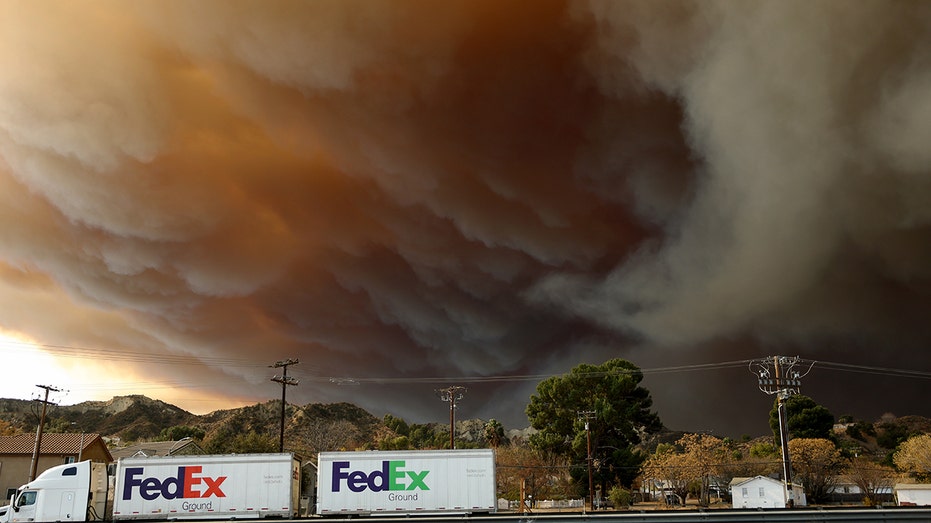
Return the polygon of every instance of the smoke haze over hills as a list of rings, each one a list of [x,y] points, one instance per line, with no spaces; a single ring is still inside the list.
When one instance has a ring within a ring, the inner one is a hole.
[[[302,362],[289,370],[302,384],[287,391],[296,403],[350,401],[377,415],[388,411],[416,421],[445,419],[433,389],[460,382],[470,388],[459,408],[465,417],[499,418],[517,427],[536,381],[518,377],[562,374],[578,363],[623,357],[646,369],[740,361],[775,354],[893,369],[931,370],[931,3],[862,1],[677,2],[545,1],[531,2],[326,1],[9,3],[0,6],[0,329],[44,344],[53,354],[100,366],[97,376],[83,371],[71,390],[109,399],[108,381],[163,384],[163,392],[138,391],[195,410],[181,399],[202,396],[241,404],[277,396],[268,364],[293,356]],[[744,364],[646,374],[661,419],[672,428],[758,433],[765,430],[769,403]],[[836,413],[874,417],[886,410],[927,415],[928,378],[821,371],[815,365],[802,390]]]

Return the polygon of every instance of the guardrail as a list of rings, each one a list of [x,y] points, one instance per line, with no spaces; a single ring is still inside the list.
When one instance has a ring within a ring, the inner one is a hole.
[[[749,522],[806,523],[827,522],[893,522],[916,521],[931,522],[931,507],[887,507],[883,508],[821,507],[815,508],[773,509],[724,509],[657,511],[619,511],[610,513],[566,514],[513,514],[509,515],[495,514],[470,516],[398,518],[378,517],[378,523],[397,521],[425,523],[473,520],[482,523],[680,523],[707,522],[726,523]]]

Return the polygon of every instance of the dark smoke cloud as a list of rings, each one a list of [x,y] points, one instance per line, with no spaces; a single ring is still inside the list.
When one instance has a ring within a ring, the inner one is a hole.
[[[644,368],[750,359],[778,352],[828,361],[928,369],[931,304],[931,6],[917,2],[534,2],[531,6],[497,2],[158,2],[76,4],[14,1],[0,7],[0,292],[6,306],[0,326],[50,344],[196,356],[207,366],[121,364],[136,372],[245,402],[276,396],[266,366],[277,359],[299,356],[302,385],[289,391],[293,401],[352,401],[379,415],[390,412],[418,421],[445,419],[429,379],[564,373],[576,364],[623,356]],[[765,432],[767,402],[748,372],[742,370],[647,376],[659,413],[669,427],[701,430]],[[813,372],[809,393],[836,412],[875,416],[886,410],[930,415],[925,405],[900,403],[901,392],[927,392],[925,382],[894,383],[882,377],[868,399],[845,393],[860,377]],[[459,415],[526,424],[522,412],[535,381],[473,385]],[[336,386],[328,377],[356,378],[357,386]],[[364,377],[407,382],[371,383]]]

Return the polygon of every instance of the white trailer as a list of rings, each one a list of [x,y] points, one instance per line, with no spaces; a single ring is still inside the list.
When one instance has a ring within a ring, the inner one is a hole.
[[[113,505],[113,520],[202,519],[216,519],[277,517],[294,518],[299,513],[301,464],[292,454],[239,454],[235,455],[192,455],[165,457],[123,458],[118,463]]]
[[[495,451],[488,449],[475,450],[324,452],[319,454],[317,487],[318,491],[317,513],[321,515],[379,514],[392,515],[496,512]]]

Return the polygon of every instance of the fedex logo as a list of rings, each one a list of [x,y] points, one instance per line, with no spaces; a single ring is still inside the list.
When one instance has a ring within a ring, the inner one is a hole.
[[[362,471],[349,471],[350,461],[334,461],[332,468],[332,492],[339,492],[344,481],[351,492],[361,492],[367,488],[373,491],[424,490],[430,490],[424,481],[429,471],[420,471],[404,470],[406,461],[387,461],[382,461],[382,466],[380,470],[375,470],[368,474]]]
[[[150,501],[156,499],[160,496],[166,499],[189,498],[226,497],[220,487],[228,476],[219,476],[214,478],[207,476],[201,476],[202,466],[179,466],[177,476],[160,480],[154,477],[142,478],[144,467],[127,467],[125,470],[122,500],[128,500],[132,499],[133,489],[138,487],[140,496],[144,499]],[[203,488],[199,488],[202,484]]]

